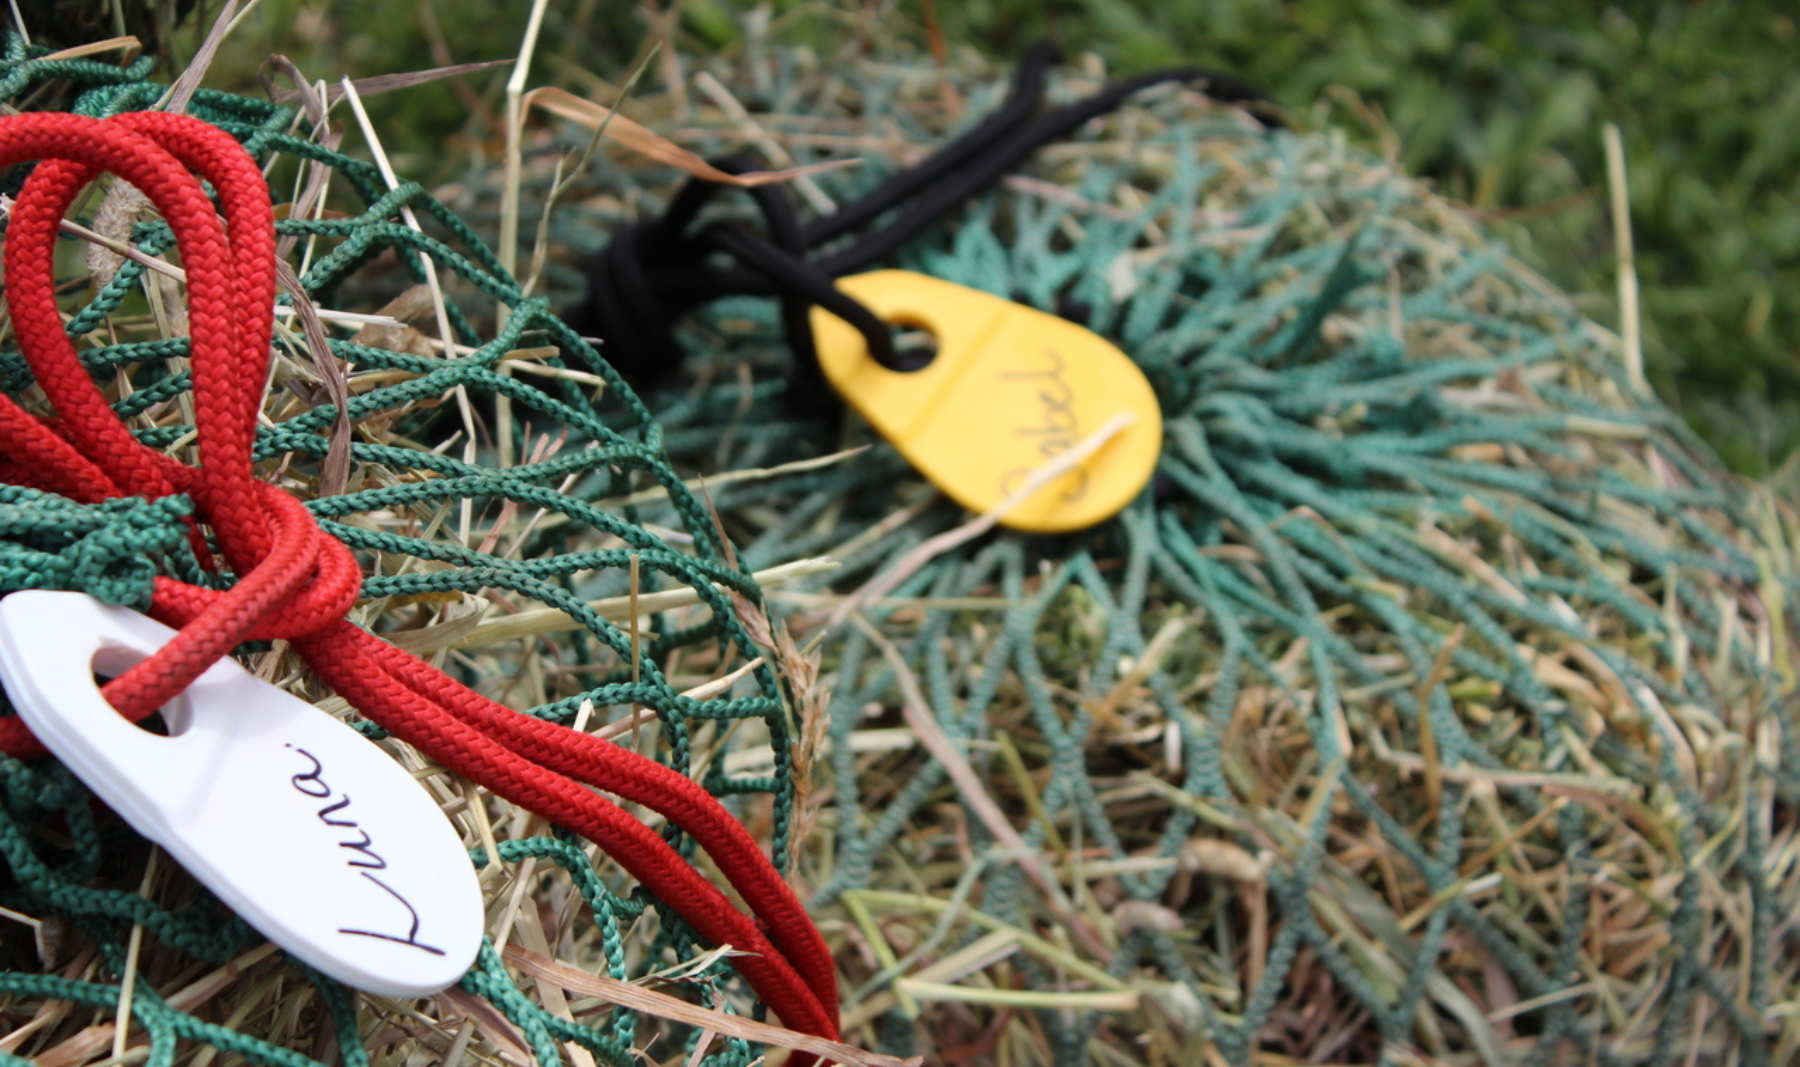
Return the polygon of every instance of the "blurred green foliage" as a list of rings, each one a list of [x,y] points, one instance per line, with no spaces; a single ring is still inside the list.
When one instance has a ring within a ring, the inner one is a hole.
[[[835,48],[864,6],[901,9],[923,39],[933,17],[946,40],[1005,57],[1043,36],[1101,54],[1120,73],[1181,62],[1232,70],[1262,87],[1306,124],[1344,124],[1377,148],[1392,143],[1402,164],[1478,210],[1533,264],[1601,321],[1615,326],[1616,259],[1600,130],[1612,121],[1623,129],[1643,303],[1643,329],[1653,382],[1742,471],[1765,474],[1800,446],[1800,132],[1800,12],[1790,0],[1633,0],[1609,6],[1531,0],[938,0],[687,0],[680,7],[676,43],[689,47],[732,47],[744,31],[744,13],[760,6],[775,39]],[[514,54],[529,3],[429,3],[412,0],[268,0],[246,25],[214,83],[253,88],[253,63],[268,51],[286,51],[314,76],[369,75],[433,65],[444,57],[427,43],[436,36],[459,63]],[[583,70],[616,80],[640,52],[651,27],[646,5],[615,0],[553,0],[534,82],[555,81],[581,90]],[[463,96],[430,88],[370,100],[411,174],[445,176],[479,156],[493,131]],[[469,78],[469,88],[496,105],[504,70]]]

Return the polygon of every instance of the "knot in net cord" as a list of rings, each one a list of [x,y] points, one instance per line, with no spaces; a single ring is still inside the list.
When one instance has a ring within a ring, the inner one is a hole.
[[[0,166],[42,160],[25,184],[10,218],[5,251],[8,303],[21,349],[60,419],[53,425],[0,394],[0,477],[87,503],[128,495],[189,494],[197,511],[190,542],[203,565],[213,565],[199,523],[208,525],[237,581],[224,591],[157,577],[150,614],[181,631],[165,648],[106,685],[106,696],[127,718],[143,719],[243,641],[286,638],[313,670],[369,719],[461,775],[596,842],[706,940],[741,950],[732,962],[761,999],[790,1027],[832,1039],[838,1035],[836,978],[830,953],[804,909],[746,830],[698,784],[658,762],[606,741],[502,707],[343,618],[359,591],[360,573],[345,545],[324,533],[299,501],[254,476],[251,448],[265,380],[276,286],[273,214],[265,182],[255,162],[229,135],[197,119],[165,113],[131,113],[104,120],[44,112],[0,118]],[[56,305],[52,267],[57,225],[78,194],[103,171],[117,174],[144,192],[169,222],[188,268],[199,467],[188,467],[139,443],[105,400],[71,345]],[[589,786],[642,803],[693,835],[757,917],[746,916],[659,836]],[[44,752],[17,719],[0,720],[0,751],[28,759]],[[218,190],[224,225],[194,173]]]

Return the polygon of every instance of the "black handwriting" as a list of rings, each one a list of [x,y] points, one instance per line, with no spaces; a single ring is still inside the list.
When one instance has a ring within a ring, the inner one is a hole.
[[[444,955],[443,951],[418,940],[420,921],[417,911],[404,896],[367,871],[388,869],[387,861],[374,849],[371,835],[350,815],[351,798],[346,794],[316,811],[321,824],[354,832],[361,840],[346,839],[337,841],[340,848],[349,850],[359,857],[345,859],[346,866],[364,869],[357,872],[396,899],[412,918],[409,931],[405,937],[360,929],[340,928],[338,932],[348,935],[370,937],[408,945],[436,955]],[[311,770],[291,777],[290,782],[299,793],[318,799],[333,797],[334,790],[325,782],[323,765],[311,752],[290,744],[286,746],[311,762]]]
[[[390,895],[406,909],[410,918],[410,926],[405,937],[368,930],[340,928],[338,932],[347,935],[368,937],[408,945],[438,956],[446,955],[443,950],[419,941],[418,937],[420,925],[418,913],[406,898],[379,879],[363,871],[362,876],[372,882]]]

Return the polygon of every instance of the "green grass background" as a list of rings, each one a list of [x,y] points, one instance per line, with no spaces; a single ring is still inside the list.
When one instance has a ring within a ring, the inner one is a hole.
[[[1601,128],[1609,120],[1622,128],[1641,281],[1646,352],[1654,385],[1742,472],[1767,476],[1800,447],[1800,68],[1800,5],[1768,0],[1637,0],[1609,5],[1528,0],[935,0],[771,0],[761,4],[778,38],[801,43],[842,42],[846,14],[870,6],[896,8],[920,29],[933,15],[945,39],[1005,57],[1042,37],[1099,53],[1120,73],[1189,61],[1239,72],[1310,124],[1342,124],[1370,144],[1396,143],[1405,166],[1483,213],[1520,254],[1610,326],[1616,324],[1614,236],[1610,227]],[[268,50],[288,53],[313,77],[362,76],[434,65],[420,0],[268,0],[241,29],[208,84],[254,91],[254,66]],[[575,85],[574,68],[619,78],[646,39],[648,6],[635,0],[553,0],[534,81]],[[413,175],[447,177],[479,155],[480,135],[456,94],[436,85],[371,100]],[[525,0],[439,0],[434,21],[456,62],[514,54],[529,6]],[[684,0],[677,15],[677,42],[692,47],[733,46],[754,0]],[[208,17],[203,13],[172,40],[177,60]],[[496,104],[503,73],[471,79]],[[154,20],[175,0],[143,0]],[[1345,90],[1368,107],[1343,104]],[[138,0],[90,0],[105,7]]]

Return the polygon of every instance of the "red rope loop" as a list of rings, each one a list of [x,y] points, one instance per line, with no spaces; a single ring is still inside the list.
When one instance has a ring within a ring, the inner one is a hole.
[[[37,418],[0,393],[0,477],[88,502],[124,495],[189,494],[237,582],[225,592],[158,577],[150,614],[180,631],[166,647],[105,685],[112,705],[135,722],[164,704],[243,641],[287,638],[315,672],[367,717],[452,770],[596,842],[708,941],[745,951],[733,963],[765,1003],[791,1027],[834,1039],[838,1036],[836,971],[829,950],[798,899],[744,828],[694,781],[626,748],[506,709],[344,619],[360,590],[361,573],[347,546],[324,533],[302,503],[254,475],[252,446],[266,378],[276,289],[274,221],[265,182],[254,160],[225,132],[187,116],[144,111],[102,120],[46,112],[0,118],[0,167],[40,159],[11,212],[5,248],[6,296],[20,348],[59,417],[54,422]],[[78,193],[104,171],[120,176],[146,194],[175,233],[187,274],[199,466],[191,467],[141,445],[113,411],[67,338],[55,298],[53,262],[58,224]],[[758,919],[747,916],[654,832],[593,790],[597,787],[645,805],[687,831],[709,854]],[[44,750],[16,718],[0,719],[0,749],[17,757],[38,757]],[[217,211],[196,175],[218,191]]]

